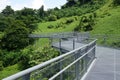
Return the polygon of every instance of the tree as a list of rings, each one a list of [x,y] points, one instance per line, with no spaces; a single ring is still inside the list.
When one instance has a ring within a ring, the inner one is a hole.
[[[42,4],[41,8],[38,9],[38,15],[40,18],[44,18],[44,6]]]
[[[92,0],[78,0],[78,1],[81,5],[91,1]]]
[[[31,16],[35,15],[35,11],[31,8],[26,8],[26,7],[20,11],[20,14],[23,16],[33,15]]]
[[[54,15],[50,15],[49,17],[49,21],[56,21],[57,19],[58,18]]]
[[[67,0],[66,6],[69,7],[70,7],[76,4],[76,1],[74,0]]]
[[[120,0],[114,0],[113,3],[114,1],[114,5],[120,5]]]
[[[25,26],[25,24],[17,20],[16,21],[14,20],[10,21],[12,22],[10,26],[10,27],[5,30],[5,34],[2,39],[1,42],[2,46],[0,46],[4,49],[7,49],[8,51],[13,50],[21,49],[28,45],[29,39],[28,37],[29,31]]]
[[[38,20],[35,10],[34,10],[30,8],[25,8],[19,11],[16,11],[15,15],[17,20],[19,20],[25,24],[27,29],[28,27],[30,29],[30,33],[31,32],[35,29],[37,25],[35,24],[39,21]]]
[[[2,13],[4,16],[8,16],[14,14],[14,10],[10,7],[12,6],[6,6],[6,7],[3,11],[2,9]]]
[[[4,31],[8,26],[9,28],[9,24],[10,23],[6,22],[6,18],[0,18],[0,31],[3,32],[4,32]]]

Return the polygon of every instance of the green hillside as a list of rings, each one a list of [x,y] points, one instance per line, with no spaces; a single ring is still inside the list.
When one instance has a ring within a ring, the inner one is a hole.
[[[102,6],[94,12],[95,14],[96,12],[96,18],[94,19],[95,23],[92,27],[93,27],[93,30],[90,30],[89,32],[94,35],[94,34],[109,35],[113,35],[111,36],[117,39],[115,40],[116,39],[113,40],[109,38],[108,39],[108,43],[106,43],[107,45],[114,46],[114,44],[120,43],[119,42],[118,37],[120,34],[120,6],[113,6],[113,4],[112,0],[108,0],[105,5]],[[79,25],[80,21],[82,16],[87,16],[87,17],[92,14],[93,14],[93,12],[89,13],[87,13],[80,16],[75,16],[64,18],[62,18],[56,21],[46,22],[40,23],[39,22],[38,27],[33,33],[38,34],[48,33],[61,32],[69,32],[74,31],[75,27]],[[73,20],[72,22],[67,24],[67,22],[66,24],[67,20]],[[98,41],[101,45],[103,40],[104,39],[100,39],[100,41]],[[50,26],[52,26],[51,28],[47,28]],[[115,37],[114,35],[116,35],[118,36]],[[55,27],[60,26],[57,28]],[[119,46],[119,45],[120,44],[116,45]]]
[[[120,34],[120,6],[114,7],[112,5],[111,0],[108,0],[108,3],[107,3],[99,9],[95,11],[97,16],[97,18],[95,20],[95,25],[92,27],[95,28],[91,31],[90,32],[94,34],[107,34],[105,33],[112,34]],[[32,33],[46,33],[51,32],[49,33],[56,32],[62,32],[69,31],[73,31],[74,29],[79,23],[82,16],[91,14],[92,13],[87,13],[85,14],[80,16],[76,16],[64,18],[60,19],[56,21],[47,22],[39,23],[38,25],[38,29],[37,29]],[[70,20],[71,19],[75,20],[72,23],[68,24],[64,24],[66,20]],[[53,27],[54,28],[50,29],[47,27],[51,25],[53,25]],[[57,25],[61,24],[62,23],[59,28],[56,28]],[[77,18],[77,20],[74,19]]]

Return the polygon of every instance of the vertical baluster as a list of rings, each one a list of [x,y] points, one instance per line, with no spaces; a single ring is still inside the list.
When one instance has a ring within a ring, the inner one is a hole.
[[[79,69],[80,65],[80,61],[76,62],[75,66],[75,70],[76,80],[80,80],[80,71],[79,73],[80,69],[79,71],[80,67]],[[80,55],[81,50],[74,53],[77,55],[75,55],[75,59],[77,59],[81,56]]]
[[[73,39],[73,51],[75,48],[75,39]]]
[[[62,55],[62,51],[61,47],[62,43],[61,44],[61,39],[59,39],[59,45],[60,51],[60,55]],[[63,80],[63,75],[61,73],[60,77],[60,80]],[[60,70],[62,70],[62,62],[60,62]]]

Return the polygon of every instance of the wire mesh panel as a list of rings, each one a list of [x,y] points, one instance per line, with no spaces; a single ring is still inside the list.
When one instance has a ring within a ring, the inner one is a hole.
[[[64,77],[62,77],[62,80],[79,80],[86,72],[88,68],[90,63],[92,62],[95,57],[90,56],[93,55],[95,52],[94,48],[95,50],[95,45],[93,45],[94,43],[94,42],[84,48],[83,49],[81,48],[80,50],[73,52],[76,53],[75,56],[75,60],[68,65],[63,69],[61,70],[56,74],[52,77],[51,76],[50,80],[60,80],[59,77],[60,75],[64,75]],[[84,53],[84,54],[80,56],[80,53]],[[67,72],[68,72],[68,74],[64,74]],[[72,76],[69,75],[72,74]],[[69,70],[71,71],[68,71]]]

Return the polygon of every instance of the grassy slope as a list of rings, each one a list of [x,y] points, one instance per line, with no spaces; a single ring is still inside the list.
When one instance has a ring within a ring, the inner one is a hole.
[[[96,11],[98,15],[98,18],[96,19],[97,21],[96,20],[97,24],[94,26],[94,30],[90,32],[92,32],[94,34],[120,34],[120,6],[116,7],[110,7],[110,6],[112,2],[112,0],[109,0],[109,2],[107,4],[97,11]]]
[[[4,70],[2,71],[0,71],[0,80],[2,80],[4,78],[16,73],[20,71],[19,69],[19,65],[17,64],[15,64],[15,65],[4,68]]]
[[[70,18],[74,19],[74,17],[71,17],[67,18],[63,18],[56,21],[47,22],[41,23],[38,24],[38,29],[33,32],[34,33],[38,33],[36,34],[41,33],[48,33],[61,32],[66,32],[73,31],[74,28],[79,21],[74,21],[73,23],[69,24],[68,25],[64,24],[65,28],[60,27],[62,28],[59,28],[55,29],[57,28],[48,29],[47,27],[50,25],[56,26],[58,24],[62,22],[64,22],[68,19],[72,19]]]
[[[120,6],[116,7],[113,7],[112,5],[112,1],[114,0],[108,0],[108,2],[106,4],[96,11],[97,14],[96,23],[93,27],[95,28],[90,32],[93,34],[115,34],[120,35]],[[79,24],[80,18],[82,16],[77,16],[78,18],[78,20],[73,22],[74,23],[68,24],[70,25],[66,25],[65,24],[66,28],[61,28],[55,29],[56,28],[51,29],[48,29],[47,26],[50,25],[54,25],[54,26],[61,22],[64,22],[66,19],[67,18],[63,18],[59,20],[50,22],[39,23],[38,29],[35,31],[33,32],[36,33],[41,33],[39,34],[43,33],[47,33],[62,32],[66,32],[73,31],[74,28]],[[114,40],[110,39],[109,40],[107,44],[112,45],[114,41],[115,42],[118,42],[118,40]],[[67,19],[74,18],[75,17],[68,17]],[[39,39],[38,42],[36,42],[37,45],[39,41],[39,45],[40,44],[40,40]],[[44,42],[41,42],[44,46],[45,39]],[[90,14],[90,13],[84,15],[86,15],[86,16]],[[103,41],[103,39],[98,40],[101,41],[99,40]],[[114,37],[117,38],[119,37]]]
[[[113,7],[111,3],[112,3],[112,0],[108,0],[110,1],[104,6],[95,12],[97,13],[96,23],[93,30],[90,32],[93,34],[101,34],[105,35],[109,34],[107,35],[111,34],[111,37],[107,38],[105,42],[104,39],[103,37],[99,38],[101,37],[98,38],[98,43],[100,44],[104,44],[105,46],[118,47],[120,46],[119,35],[120,37],[120,6],[114,7]]]
[[[62,32],[69,32],[73,31],[75,26],[79,23],[79,20],[76,21],[76,20],[73,22],[69,24],[68,25],[64,24],[65,28],[62,28],[62,27],[55,29],[57,28],[48,29],[47,27],[50,25],[56,26],[58,24],[62,22],[65,22],[67,20],[65,19],[70,19],[75,17],[68,17],[70,18],[63,18],[56,21],[47,22],[39,23],[38,25],[38,29],[33,32],[35,34],[40,34],[49,33]],[[38,48],[46,45],[50,42],[49,41],[48,39],[38,39],[33,46],[37,49]]]
[[[94,27],[94,30],[91,31],[91,33],[96,34],[120,34],[120,6],[116,7],[112,7],[111,4],[112,4],[112,0],[108,0],[108,2],[102,7],[98,10],[96,12],[97,14],[96,23]],[[80,16],[77,16],[79,19],[78,21],[74,21],[74,22],[68,25],[66,25],[65,24],[66,28],[62,28],[54,29],[56,28],[50,29],[48,29],[47,26],[50,25],[56,25],[61,22],[63,22],[67,19],[73,18],[75,17],[63,18],[62,19],[55,21],[49,22],[39,23],[38,29],[35,31],[33,32],[36,33],[46,33],[61,32],[66,32],[73,31],[73,30],[76,26],[77,25],[79,24]],[[85,14],[88,15],[90,14]]]

